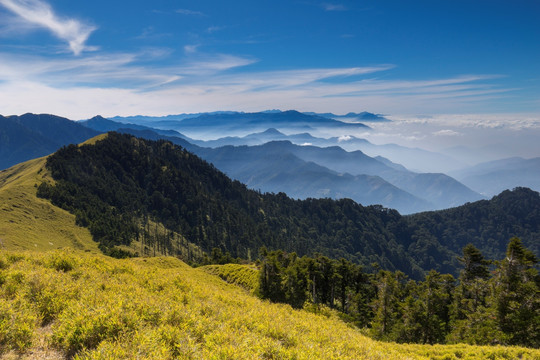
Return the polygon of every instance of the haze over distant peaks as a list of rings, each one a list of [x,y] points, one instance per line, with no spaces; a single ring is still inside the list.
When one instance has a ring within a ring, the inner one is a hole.
[[[371,129],[367,125],[357,122],[347,122],[328,116],[324,116],[314,113],[304,113],[294,110],[281,111],[276,109],[267,111],[250,113],[221,111],[205,113],[170,115],[165,117],[145,117],[141,116],[129,117],[113,117],[111,120],[163,129],[173,129],[182,132],[189,132],[189,137],[196,137],[196,135],[206,135],[211,132],[222,135],[232,135],[239,132],[248,130],[255,131],[263,131],[269,128],[276,128],[280,130],[297,131],[311,131],[317,128],[338,129]]]
[[[338,120],[351,120],[367,122],[388,122],[392,121],[380,114],[376,114],[364,111],[359,113],[351,112],[344,115],[337,115],[333,113],[322,113],[308,112],[304,112],[304,114],[320,116]]]

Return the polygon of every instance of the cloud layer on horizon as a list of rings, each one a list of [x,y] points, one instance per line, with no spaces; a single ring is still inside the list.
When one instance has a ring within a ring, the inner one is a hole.
[[[280,70],[256,70],[257,59],[227,54],[207,54],[200,52],[177,55],[164,48],[136,53],[112,53],[96,52],[76,57],[63,56],[55,57],[24,53],[16,55],[0,52],[0,90],[3,94],[0,104],[4,112],[17,113],[29,111],[58,113],[68,117],[83,118],[98,113],[110,115],[130,115],[137,114],[164,115],[173,113],[224,110],[256,111],[272,108],[341,113],[364,110],[386,113],[415,113],[419,108],[424,111],[448,112],[452,109],[473,110],[475,103],[498,97],[511,90],[497,86],[495,76],[473,75],[424,80],[388,80],[379,75],[392,70],[395,66],[386,64],[364,67],[334,68],[312,68]],[[175,58],[166,65],[153,60],[162,57]]]
[[[107,116],[144,114],[153,115],[222,110],[257,111],[273,108],[340,113],[366,111],[389,114],[446,113],[473,113],[508,99],[516,89],[501,85],[502,76],[489,74],[438,75],[429,78],[399,76],[399,65],[376,63],[369,66],[287,67],[268,67],[263,59],[248,55],[225,51],[212,51],[196,36],[187,39],[176,48],[159,46],[111,51],[88,46],[86,42],[96,27],[79,20],[62,16],[44,0],[0,0],[0,4],[12,15],[4,25],[0,25],[0,36],[16,29],[41,29],[53,33],[61,42],[69,45],[71,53],[58,52],[54,49],[27,45],[13,49],[3,48],[0,52],[0,107],[5,114],[18,114],[26,112],[52,113],[72,118],[87,118],[99,113]],[[198,21],[210,16],[209,10],[186,9],[169,10],[182,17]],[[315,3],[327,11],[349,11],[344,5],[337,3]],[[161,34],[151,27],[145,27],[142,36],[134,37],[135,42]],[[224,29],[220,25],[213,29]]]

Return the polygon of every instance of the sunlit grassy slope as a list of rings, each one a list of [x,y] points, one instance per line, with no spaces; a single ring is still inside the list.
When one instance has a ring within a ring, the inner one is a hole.
[[[259,271],[251,265],[227,264],[224,265],[209,265],[201,267],[202,270],[210,274],[216,275],[229,283],[238,285],[253,293],[258,288],[259,275]]]
[[[71,355],[76,359],[389,359],[540,359],[540,351],[522,348],[458,346],[405,346],[374,341],[362,335],[360,331],[348,326],[337,319],[259,300],[240,287],[230,284],[198,268],[191,268],[176,258],[142,258],[118,260],[96,254],[67,250],[43,252],[3,252],[0,256],[0,347],[3,358],[15,358],[17,351],[23,352],[21,358],[60,358]]]
[[[27,249],[48,250],[67,247],[98,252],[97,245],[92,239],[88,230],[75,225],[75,217],[67,212],[50,204],[48,200],[36,198],[36,188],[47,176],[45,165],[46,158],[40,158],[20,164],[6,170],[0,171],[0,249]]]

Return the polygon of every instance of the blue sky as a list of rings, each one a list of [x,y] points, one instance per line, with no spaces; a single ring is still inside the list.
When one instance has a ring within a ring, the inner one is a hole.
[[[275,108],[338,113],[365,111],[394,115],[443,114],[540,114],[540,1],[462,1],[458,0],[394,1],[377,0],[355,1],[158,1],[0,0],[0,113],[7,115],[27,112],[52,113],[75,119],[87,118],[96,115],[162,115],[189,112],[224,110],[256,111]]]

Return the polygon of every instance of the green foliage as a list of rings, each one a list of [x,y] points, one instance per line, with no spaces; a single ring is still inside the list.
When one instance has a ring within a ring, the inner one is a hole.
[[[499,267],[491,278],[487,268],[489,263],[475,246],[467,245],[463,250],[463,268],[457,287],[455,278],[449,274],[444,275],[434,270],[430,271],[423,281],[417,282],[409,279],[404,273],[381,270],[376,277],[363,273],[361,268],[345,260],[332,260],[324,256],[298,258],[295,253],[261,250],[261,263],[258,296],[272,301],[287,303],[296,308],[316,308],[320,305],[342,310],[341,317],[360,326],[370,326],[369,333],[378,339],[403,343],[422,343],[426,344],[467,342],[474,344],[508,344],[538,347],[538,327],[540,320],[539,274],[535,267],[538,259],[514,237],[509,243],[506,258],[499,262]]]
[[[375,295],[375,291],[371,276],[362,271],[362,267],[354,264],[344,259],[333,260],[319,254],[315,259],[305,256],[300,258],[294,253],[289,254],[282,251],[269,252],[264,249],[261,253],[262,258],[259,279],[258,294],[261,298],[289,304],[295,308],[303,308],[307,302],[317,305],[325,305],[332,309],[339,308],[347,320],[361,326],[367,325],[373,315],[368,305]]]
[[[202,262],[193,251],[193,245],[209,254],[215,248],[231,258],[249,258],[262,246],[314,257],[317,252],[334,259],[342,257],[373,271],[371,264],[376,263],[383,269],[393,271],[400,270],[414,279],[422,279],[430,269],[457,276],[459,267],[458,255],[464,246],[471,243],[490,258],[502,258],[507,239],[519,235],[534,254],[540,251],[536,240],[540,234],[540,194],[524,188],[507,191],[489,201],[481,201],[448,210],[401,216],[396,211],[377,206],[364,207],[350,200],[310,199],[302,201],[290,199],[284,194],[262,194],[228,178],[209,164],[179,147],[165,141],[149,141],[115,133],[109,135],[91,144],[65,147],[47,159],[47,167],[54,179],[54,183],[43,182],[38,188],[38,194],[74,214],[79,225],[87,227],[104,252],[120,257],[135,255],[124,248],[136,241],[140,246],[140,255],[165,254],[180,256],[190,262]],[[165,229],[158,231],[149,224],[159,224]]]
[[[495,278],[496,286],[494,295],[497,312],[497,319],[501,330],[509,335],[509,344],[526,345],[540,347],[540,276],[535,266],[539,263],[535,255],[529,250],[523,246],[520,239],[514,237],[509,242],[505,258],[501,261]]]
[[[451,273],[455,275],[459,275],[456,270],[460,268],[458,257],[464,247],[470,243],[489,259],[500,259],[504,257],[508,239],[517,236],[522,239],[524,245],[538,256],[540,251],[540,193],[526,188],[517,188],[512,191],[507,190],[490,200],[484,200],[445,210],[421,213],[403,217],[405,224],[396,235],[399,243],[408,245],[409,253],[421,267],[427,270],[434,269],[442,273]]]
[[[142,239],[146,245],[158,247],[175,256],[172,238],[166,234],[157,235],[147,225],[151,222],[161,223],[171,232],[182,234],[188,242],[197,245],[208,253],[214,248],[237,257],[247,258],[262,246],[296,252],[302,255],[321,253],[333,257],[341,257],[367,265],[377,261],[390,269],[399,269],[421,277],[421,270],[412,263],[402,247],[395,246],[394,236],[387,228],[387,223],[400,220],[398,212],[377,207],[364,207],[350,200],[310,199],[303,201],[293,200],[282,194],[264,194],[249,190],[237,181],[233,181],[204,161],[177,146],[165,141],[148,141],[110,132],[107,137],[91,145],[67,146],[48,158],[47,167],[55,180],[54,184],[43,183],[38,188],[38,195],[75,214],[78,225],[87,227],[103,249],[108,249]],[[196,259],[184,256],[191,261]]]

